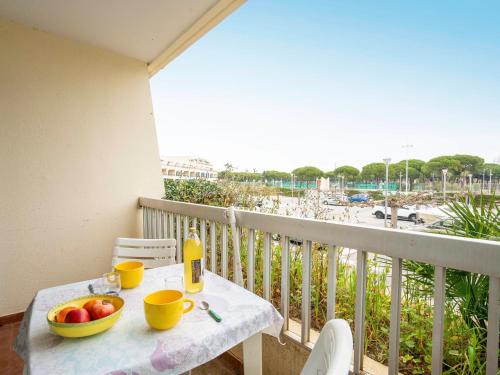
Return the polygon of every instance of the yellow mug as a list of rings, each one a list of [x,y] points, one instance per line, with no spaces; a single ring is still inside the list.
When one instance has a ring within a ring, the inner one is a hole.
[[[131,261],[120,263],[115,265],[114,270],[120,274],[121,286],[123,288],[128,289],[137,287],[142,281],[144,272],[144,263],[137,261]]]
[[[177,290],[161,290],[148,295],[144,299],[144,310],[147,323],[153,328],[160,330],[164,330],[172,328],[179,322],[183,314],[187,313],[193,309],[195,302],[189,298],[185,298],[181,292]],[[184,308],[184,303],[188,303],[191,305],[186,308]]]

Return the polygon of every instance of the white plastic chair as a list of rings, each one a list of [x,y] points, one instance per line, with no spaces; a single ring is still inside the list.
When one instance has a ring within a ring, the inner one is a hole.
[[[348,375],[350,369],[353,347],[352,333],[348,324],[345,320],[339,319],[332,319],[326,323],[321,332],[319,338],[314,347],[300,375]]]
[[[176,239],[146,239],[124,238],[117,238],[115,241],[115,246],[113,251],[112,266],[114,266],[119,263],[129,261],[139,261],[143,262],[146,269],[176,264],[175,254],[176,255]]]

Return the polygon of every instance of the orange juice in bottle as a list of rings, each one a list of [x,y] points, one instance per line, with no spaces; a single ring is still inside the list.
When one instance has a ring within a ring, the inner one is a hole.
[[[184,285],[186,293],[196,293],[202,291],[204,284],[204,272],[203,249],[195,227],[190,228],[188,236],[184,242],[183,249],[184,273]]]

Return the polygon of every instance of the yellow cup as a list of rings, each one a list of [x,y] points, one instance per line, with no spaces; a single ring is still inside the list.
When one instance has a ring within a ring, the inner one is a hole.
[[[144,272],[144,263],[137,261],[130,261],[117,264],[114,268],[116,272],[120,273],[121,287],[126,289],[133,288],[137,287],[142,281]]]
[[[149,295],[144,298],[144,310],[147,323],[153,328],[160,330],[164,330],[172,328],[179,322],[183,314],[187,313],[193,309],[195,302],[189,298],[185,298],[181,292],[176,290],[160,290]],[[183,307],[186,302],[191,305],[186,308]]]

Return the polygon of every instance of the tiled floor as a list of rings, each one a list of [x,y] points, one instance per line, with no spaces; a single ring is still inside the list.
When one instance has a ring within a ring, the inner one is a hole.
[[[19,327],[19,323],[7,324],[9,325],[0,326],[0,375],[22,375],[23,362],[15,352],[13,352],[12,347]],[[192,375],[243,375],[239,368],[234,366],[235,365],[223,357],[219,357],[192,371]]]
[[[20,323],[11,324],[0,326],[0,374],[4,375],[17,375],[22,374],[23,362],[16,353],[12,351],[12,346],[16,337],[18,328]]]

